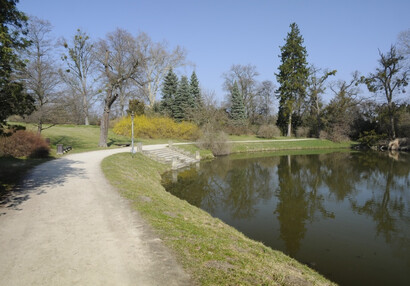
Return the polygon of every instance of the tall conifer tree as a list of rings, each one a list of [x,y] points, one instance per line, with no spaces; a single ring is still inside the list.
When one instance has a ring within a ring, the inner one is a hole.
[[[6,119],[10,116],[15,114],[20,115],[30,114],[34,109],[34,99],[25,91],[22,83],[13,79],[13,73],[24,66],[24,62],[19,58],[18,51],[29,46],[29,42],[24,35],[26,32],[27,17],[17,9],[16,4],[20,1],[16,0],[0,0],[0,87],[0,127],[4,124]]]
[[[199,82],[197,77],[195,71],[194,71],[191,76],[190,81],[190,92],[192,96],[194,99],[195,104],[194,108],[196,109],[200,109],[201,108],[203,104],[201,96],[201,92],[199,86]]]
[[[292,117],[294,113],[300,106],[306,94],[306,89],[309,72],[306,59],[307,55],[306,49],[303,45],[304,40],[300,33],[299,29],[296,23],[292,23],[290,26],[291,30],[287,36],[285,45],[281,47],[281,64],[279,67],[279,73],[275,75],[280,86],[276,93],[279,100],[279,111],[277,124],[281,129],[284,134],[287,128],[287,136],[291,136],[292,132]]]
[[[231,91],[231,110],[230,115],[232,120],[233,120],[237,123],[243,123],[246,119],[246,112],[243,98],[239,91],[238,85],[236,81],[235,82]]]
[[[173,116],[176,121],[181,121],[188,118],[187,117],[188,109],[193,108],[194,104],[194,102],[193,98],[190,93],[190,88],[189,84],[188,79],[186,76],[182,76],[177,90],[172,110],[173,110]]]
[[[178,78],[171,68],[166,76],[164,80],[162,91],[161,111],[171,117],[173,117],[173,110],[174,102],[176,95],[178,87]]]

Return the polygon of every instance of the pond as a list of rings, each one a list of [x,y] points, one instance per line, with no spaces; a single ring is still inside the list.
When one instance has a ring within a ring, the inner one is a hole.
[[[251,238],[283,252],[314,269],[331,280],[343,285],[410,285],[410,154],[394,154],[374,152],[362,152],[340,151],[340,152],[308,154],[259,153],[224,157],[179,171],[170,172],[164,175],[163,184],[168,191],[177,196],[219,218]]]

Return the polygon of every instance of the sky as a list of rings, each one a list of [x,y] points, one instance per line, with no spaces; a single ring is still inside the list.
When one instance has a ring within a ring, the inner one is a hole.
[[[95,40],[101,39],[117,28],[122,28],[137,36],[139,32],[146,32],[156,42],[166,40],[170,48],[180,45],[188,51],[187,57],[195,66],[180,70],[180,74],[190,76],[194,68],[202,88],[215,93],[217,100],[222,101],[225,97],[222,74],[228,71],[233,64],[254,65],[260,74],[258,80],[272,80],[277,86],[275,74],[280,64],[280,46],[284,46],[286,35],[290,30],[289,25],[294,22],[299,26],[308,54],[308,62],[319,68],[337,70],[334,80],[349,80],[353,72],[357,70],[364,76],[375,70],[379,56],[379,51],[386,52],[396,41],[399,33],[410,28],[410,0],[231,0],[109,0],[21,0],[17,7],[26,14],[50,21],[53,26],[53,36],[71,38],[78,28],[86,32]],[[324,97],[329,100],[330,94]]]

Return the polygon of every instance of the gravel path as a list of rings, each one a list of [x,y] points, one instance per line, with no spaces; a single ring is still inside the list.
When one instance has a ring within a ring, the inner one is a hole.
[[[62,158],[45,163],[35,168],[13,195],[7,205],[0,208],[0,285],[192,285],[190,278],[176,262],[172,255],[150,228],[129,205],[106,181],[99,165],[103,158],[112,154],[131,150],[126,148],[99,151],[68,155]],[[166,145],[150,145],[143,149],[161,148]]]

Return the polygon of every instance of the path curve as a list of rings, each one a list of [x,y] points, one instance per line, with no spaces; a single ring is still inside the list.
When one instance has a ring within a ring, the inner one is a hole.
[[[129,202],[121,197],[109,184],[104,177],[100,166],[102,159],[110,155],[122,152],[129,152],[130,148],[120,148],[68,155],[40,165],[33,169],[15,193],[7,207],[0,207],[0,285],[192,285],[190,278],[176,262],[173,256],[151,229],[136,212],[131,210]],[[144,149],[164,148],[167,144],[144,146]]]

